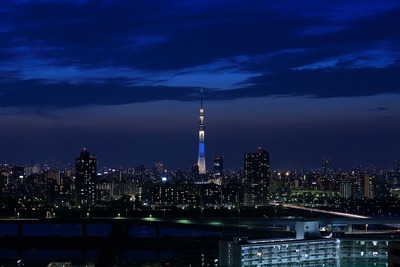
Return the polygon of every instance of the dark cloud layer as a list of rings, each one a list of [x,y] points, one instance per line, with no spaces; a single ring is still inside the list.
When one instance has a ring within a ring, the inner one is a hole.
[[[0,107],[30,107],[28,106],[47,108],[51,107],[60,108],[90,105],[116,105],[163,100],[198,101],[200,89],[196,87],[134,86],[127,86],[128,79],[108,79],[98,83],[69,84],[65,82],[61,83],[46,83],[42,80],[10,81],[1,83]],[[341,71],[314,70],[281,72],[276,74],[268,74],[255,77],[245,82],[253,84],[244,88],[232,90],[206,90],[207,100],[226,100],[247,97],[282,96],[294,96],[307,95],[321,98],[334,97],[368,96],[385,93],[399,93],[400,89],[398,76],[400,72],[400,67],[391,67],[384,69],[367,68],[361,69],[350,69],[345,72]]]
[[[251,78],[245,78],[234,88],[220,88],[216,85],[209,88],[216,90],[210,99],[279,95],[311,95],[319,97],[372,95],[382,93],[399,93],[400,83],[395,77],[400,56],[400,29],[393,25],[400,25],[400,8],[392,1],[363,3],[363,8],[351,10],[345,3],[338,4],[333,1],[321,6],[309,0],[301,5],[288,1],[276,4],[259,1],[222,1],[217,3],[205,1],[23,1],[15,3],[9,2],[0,11],[0,40],[1,60],[0,78],[1,106],[47,105],[51,103],[57,107],[97,104],[119,104],[158,100],[162,98],[188,100],[193,88],[199,86],[188,81],[183,87],[181,83],[174,86],[167,83],[166,72],[187,73],[194,76],[200,71],[217,73],[225,69],[238,74],[253,74]],[[93,74],[90,79],[74,81],[74,77],[67,79],[71,68]],[[109,72],[114,79],[125,78],[130,83],[115,83],[95,72],[100,68]],[[134,78],[118,72],[118,68],[123,68],[128,72],[141,72]],[[211,70],[204,67],[222,60],[226,64]],[[138,82],[145,71],[147,84]],[[78,92],[82,92],[83,97],[73,97]],[[326,61],[336,61],[335,64],[326,65]],[[17,94],[19,101],[13,100]]]
[[[191,94],[195,93],[198,99],[199,92],[199,88],[174,88],[170,87],[166,88],[160,87],[130,87],[122,86],[117,82],[112,82],[100,84],[84,84],[72,85],[67,83],[47,84],[43,84],[41,80],[31,80],[27,81],[20,81],[7,83],[8,90],[3,90],[0,99],[0,106],[7,107],[44,107],[66,108],[87,105],[119,105],[133,103],[137,103],[161,100],[193,100]]]

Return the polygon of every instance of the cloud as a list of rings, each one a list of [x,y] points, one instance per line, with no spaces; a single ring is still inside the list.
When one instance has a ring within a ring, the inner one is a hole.
[[[55,108],[63,108],[92,105],[119,105],[131,103],[136,103],[161,100],[173,100],[178,99],[182,101],[193,100],[193,94],[198,95],[199,89],[195,88],[164,87],[126,86],[126,80],[122,78],[118,79],[111,79],[105,80],[101,83],[78,84],[60,83],[46,83],[42,80],[29,80],[9,82],[0,89],[0,107],[32,107]]]
[[[387,93],[400,93],[400,82],[397,78],[400,68],[394,66],[386,69],[368,68],[364,68],[340,70],[335,70],[327,71],[323,69],[314,70],[290,71],[273,74],[263,75],[249,79],[248,83],[255,85],[245,89],[252,91],[254,95],[308,95],[318,97],[339,97],[366,96]]]
[[[309,95],[317,97],[338,97],[393,93],[399,93],[399,82],[396,76],[399,70],[400,54],[400,28],[392,25],[400,25],[400,10],[397,1],[370,1],[360,6],[357,2],[320,5],[318,1],[308,1],[300,3],[293,1],[268,2],[262,1],[157,1],[30,1],[8,2],[0,9],[0,77],[0,106],[29,106],[62,107],[88,105],[112,105],[170,99],[186,101],[192,99],[198,87],[205,87],[211,99],[227,99],[276,95]]]
[[[79,84],[61,83],[48,83],[44,80],[4,81],[0,90],[0,107],[34,107],[63,108],[76,106],[97,105],[118,105],[162,100],[197,101],[199,94],[199,87],[167,86],[131,86],[135,81],[121,77],[101,80],[96,83],[83,83]],[[366,96],[387,93],[400,94],[400,82],[398,78],[400,67],[393,67],[389,69],[368,68],[331,71],[319,70],[313,70],[291,71],[257,76],[248,79],[246,87],[228,90],[207,89],[206,94],[208,100],[226,100],[240,98],[272,96],[301,96],[306,95],[321,98],[339,97]]]

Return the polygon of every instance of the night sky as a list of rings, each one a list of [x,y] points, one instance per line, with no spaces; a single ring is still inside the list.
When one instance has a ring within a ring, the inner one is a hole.
[[[19,0],[2,2],[0,6],[0,163],[26,164],[30,162],[58,161],[71,164],[84,146],[99,157],[99,165],[114,167],[122,165],[126,167],[163,162],[167,169],[186,168],[197,162],[198,122],[200,102],[200,88],[204,89],[206,136],[206,161],[210,170],[213,155],[224,155],[226,168],[242,168],[244,152],[256,152],[260,146],[270,152],[272,168],[320,168],[322,158],[329,159],[332,167],[348,169],[357,164],[389,168],[400,155],[400,2],[387,0],[365,1],[269,1],[235,0],[72,1]]]

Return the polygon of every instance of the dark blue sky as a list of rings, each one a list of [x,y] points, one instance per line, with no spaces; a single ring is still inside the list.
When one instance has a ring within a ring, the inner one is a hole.
[[[169,168],[186,168],[197,161],[197,131],[200,88],[204,88],[206,135],[206,160],[210,169],[213,155],[223,155],[228,168],[242,167],[243,153],[255,151],[260,145],[270,152],[272,168],[320,167],[322,157],[329,158],[333,167],[348,168],[355,164],[391,167],[395,159],[400,159],[400,1],[381,0],[371,1],[253,1],[244,0],[140,1],[66,1],[4,1],[0,8],[0,163],[26,164],[31,161],[39,162],[56,160],[63,163],[72,162],[83,147],[98,155],[101,166],[133,166],[161,161]]]

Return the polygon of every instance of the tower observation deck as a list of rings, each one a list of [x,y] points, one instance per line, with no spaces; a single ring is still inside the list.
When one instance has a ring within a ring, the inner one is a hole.
[[[199,143],[198,160],[199,174],[205,174],[206,172],[205,153],[205,129],[204,118],[203,99],[203,90],[201,90],[201,98],[200,115],[199,119],[200,119],[198,128],[199,130]]]

